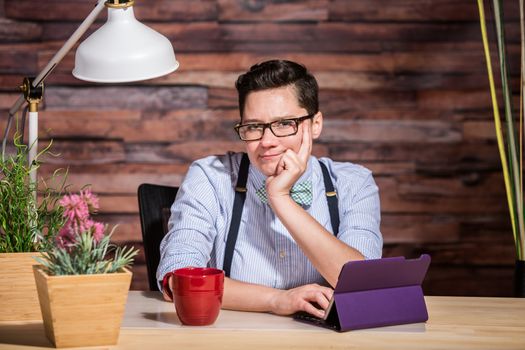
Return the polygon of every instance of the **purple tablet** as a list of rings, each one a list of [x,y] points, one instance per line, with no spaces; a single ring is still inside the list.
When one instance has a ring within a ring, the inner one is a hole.
[[[298,313],[293,316],[297,320],[340,331],[377,327],[391,325],[421,322],[428,320],[428,315],[421,285],[429,266],[431,259],[429,255],[425,254],[416,259],[407,259],[399,257],[347,262],[343,267],[340,273],[329,308],[324,319],[320,319],[305,313]]]

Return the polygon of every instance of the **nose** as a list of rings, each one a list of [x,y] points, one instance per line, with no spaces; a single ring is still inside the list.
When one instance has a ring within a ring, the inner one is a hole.
[[[263,146],[270,146],[276,143],[277,139],[277,138],[273,133],[270,128],[271,127],[267,127],[263,130],[263,134],[261,139],[260,140],[260,141]]]

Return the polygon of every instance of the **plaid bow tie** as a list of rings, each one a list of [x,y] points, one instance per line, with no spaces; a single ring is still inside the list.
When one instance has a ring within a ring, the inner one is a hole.
[[[312,181],[304,181],[306,182],[297,183],[293,186],[290,192],[291,197],[297,204],[302,205],[307,205],[305,206],[311,205],[312,201]],[[256,194],[262,202],[266,204],[268,200],[265,186],[263,186],[257,190]]]

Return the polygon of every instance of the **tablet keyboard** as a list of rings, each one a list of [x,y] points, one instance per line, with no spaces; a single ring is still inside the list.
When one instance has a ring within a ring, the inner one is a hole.
[[[312,324],[318,326],[335,330],[338,330],[338,327],[334,324],[330,323],[323,319],[314,316],[306,312],[302,311],[295,313],[293,316],[294,319],[299,321]]]

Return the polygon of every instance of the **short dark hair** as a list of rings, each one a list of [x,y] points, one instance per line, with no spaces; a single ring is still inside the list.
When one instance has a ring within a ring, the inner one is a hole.
[[[242,121],[246,98],[249,93],[268,89],[284,87],[290,85],[294,87],[298,101],[299,106],[306,109],[308,114],[313,114],[317,113],[319,109],[318,96],[318,85],[314,76],[308,72],[305,66],[288,60],[269,60],[252,66],[249,71],[239,76],[235,85],[238,92],[239,106],[240,115]]]

